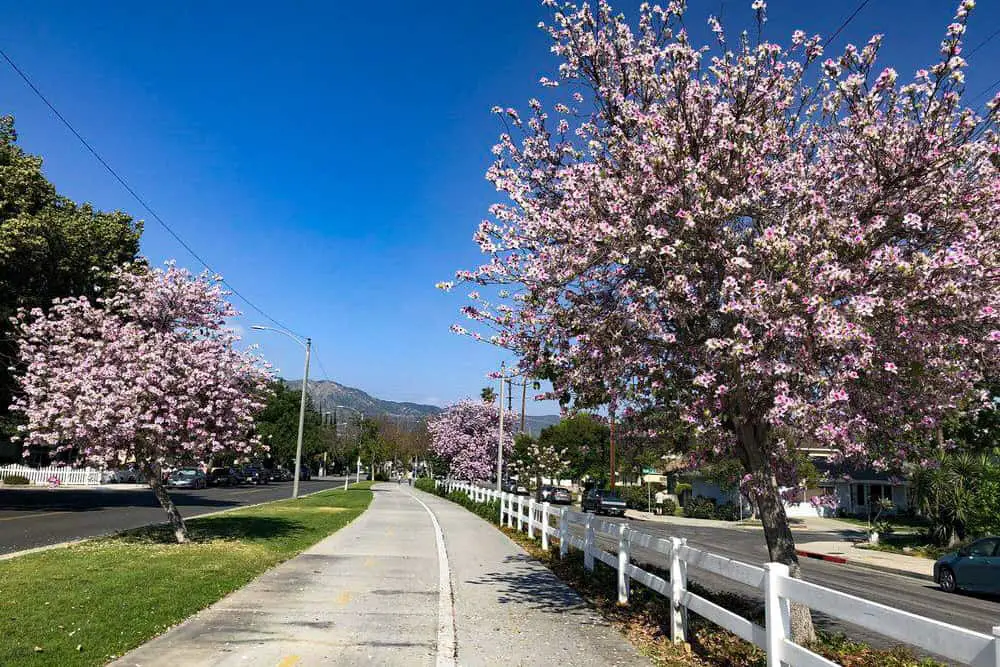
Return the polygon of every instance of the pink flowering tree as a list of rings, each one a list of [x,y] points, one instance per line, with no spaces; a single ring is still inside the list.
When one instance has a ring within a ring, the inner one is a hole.
[[[238,314],[227,301],[219,280],[169,266],[164,271],[125,266],[116,274],[117,291],[94,303],[84,297],[55,300],[46,315],[39,309],[19,312],[14,323],[19,335],[20,394],[11,408],[27,417],[22,436],[24,447],[41,446],[76,456],[83,462],[116,466],[135,461],[170,519],[178,543],[187,539],[184,521],[163,486],[160,467],[198,464],[220,454],[248,456],[261,446],[253,432],[253,415],[262,409],[269,372],[256,355],[234,349],[238,339],[224,321]]]
[[[464,312],[476,323],[476,335],[517,352],[528,375],[550,377],[557,391],[583,405],[610,404],[613,409],[668,405],[689,428],[703,457],[735,457],[743,464],[762,521],[770,557],[799,573],[794,543],[779,493],[780,479],[799,444],[828,447],[843,456],[890,469],[919,454],[944,416],[956,410],[976,411],[986,403],[976,388],[995,368],[1000,330],[1000,174],[1000,149],[993,125],[1000,101],[996,97],[978,110],[964,106],[963,34],[974,1],[963,0],[930,65],[904,83],[894,69],[875,66],[882,37],[825,56],[822,38],[795,31],[786,45],[742,35],[731,41],[714,17],[715,46],[695,44],[682,24],[685,2],[643,8],[635,27],[603,1],[578,7],[546,0],[554,14],[546,27],[559,63],[557,79],[542,79],[547,104],[531,99],[529,115],[496,108],[506,126],[487,177],[506,197],[480,226],[475,238],[489,260],[476,270],[458,272],[458,281],[500,286],[490,302],[476,293]],[[796,637],[812,634],[807,612],[795,611]],[[763,35],[765,2],[753,3]]]
[[[459,479],[476,480],[490,480],[496,471],[499,436],[499,412],[495,406],[481,401],[463,400],[448,407],[440,414],[428,420],[428,429],[431,438],[430,451],[448,465],[450,475]],[[513,444],[512,434],[515,424],[512,413],[504,413],[504,454],[509,457]]]

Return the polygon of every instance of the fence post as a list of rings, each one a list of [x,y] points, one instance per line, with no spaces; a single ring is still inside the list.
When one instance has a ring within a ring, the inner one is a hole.
[[[992,629],[992,633],[994,637],[993,643],[995,656],[994,657],[994,667],[1000,667],[1000,626],[994,626]]]
[[[568,554],[570,529],[569,529],[568,508],[562,508],[559,514],[559,538],[560,542],[559,549],[560,559],[565,559]]]
[[[784,640],[790,636],[790,608],[789,601],[780,596],[780,579],[789,577],[789,567],[783,564],[771,562],[764,564],[766,577],[764,594],[765,604],[765,620],[767,667],[781,667]]]
[[[527,534],[530,540],[534,538],[534,515],[536,507],[535,499],[533,497],[529,499],[528,510],[528,522]]]
[[[520,532],[523,530],[523,496],[518,495],[517,508],[517,531]]]
[[[506,492],[501,492],[499,495],[499,526],[502,528],[504,524],[506,507]]]
[[[684,642],[686,638],[687,622],[687,609],[683,604],[681,598],[686,589],[686,562],[681,559],[680,554],[681,547],[686,546],[686,538],[671,537],[670,570],[671,609],[670,616],[671,638],[674,644]]]
[[[547,552],[549,549],[549,519],[550,503],[546,501],[542,503],[542,514],[541,529],[542,549]]]
[[[594,571],[594,557],[593,553],[594,545],[594,538],[593,515],[588,513],[586,516],[584,544],[584,566],[589,571]]]
[[[620,523],[619,528],[618,565],[618,600],[619,604],[627,604],[629,599],[630,589],[630,578],[628,572],[628,566],[630,562],[630,529],[626,523]]]

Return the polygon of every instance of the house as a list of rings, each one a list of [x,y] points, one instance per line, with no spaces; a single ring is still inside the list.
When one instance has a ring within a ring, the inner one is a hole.
[[[912,506],[909,479],[870,468],[855,467],[845,463],[835,463],[826,458],[818,457],[812,461],[820,474],[819,482],[812,488],[807,487],[804,481],[797,486],[781,488],[787,516],[796,517],[848,515],[862,517],[873,517],[880,511],[879,502],[883,499],[890,499],[894,505],[886,514],[894,514],[911,510]],[[701,496],[714,500],[717,504],[738,503],[741,494],[736,490],[727,490],[698,471],[691,471],[684,476],[692,488],[683,494],[682,503],[688,498]],[[836,497],[835,508],[827,504],[814,502],[813,497]],[[745,506],[751,508],[750,504],[744,500]]]
[[[864,517],[877,515],[880,503],[884,498],[892,501],[893,507],[887,513],[905,512],[912,509],[912,500],[910,490],[911,483],[907,478],[871,468],[857,468],[843,463],[839,464],[827,461],[816,461],[815,465],[822,475],[817,489],[806,489],[805,494],[806,500],[816,495],[834,495],[838,501],[838,510],[845,514]]]

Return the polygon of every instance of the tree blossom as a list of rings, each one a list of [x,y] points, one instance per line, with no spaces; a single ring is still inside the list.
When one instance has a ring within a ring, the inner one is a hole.
[[[642,7],[636,28],[601,0],[594,5],[548,2],[554,14],[548,26],[562,86],[547,90],[547,99],[574,90],[563,111],[530,101],[531,111],[500,137],[487,177],[507,199],[493,207],[474,237],[489,260],[477,269],[457,272],[457,281],[502,285],[511,292],[497,304],[476,300],[467,315],[495,331],[491,340],[520,354],[525,373],[553,380],[555,394],[572,396],[580,405],[629,403],[672,406],[704,451],[737,457],[750,474],[771,558],[799,570],[792,536],[778,491],[779,469],[800,443],[831,448],[846,458],[895,466],[915,456],[947,413],[984,407],[973,390],[996,367],[1000,269],[1000,145],[993,125],[999,104],[991,102],[982,114],[961,104],[964,61],[960,56],[962,30],[948,28],[936,63],[903,84],[895,70],[875,68],[882,36],[824,59],[823,38],[796,31],[789,47],[747,37],[728,47],[721,26],[711,23],[722,51],[696,44],[683,26],[684,2]],[[974,2],[964,1],[954,20],[964,28]],[[797,615],[796,636],[810,633],[807,615]],[[570,124],[567,132],[551,130],[556,120]],[[760,22],[765,3],[753,3]]]
[[[451,477],[469,480],[489,480],[495,474],[499,439],[499,412],[495,406],[481,401],[463,400],[446,408],[442,413],[428,420],[428,428],[431,438],[430,451],[447,463]],[[512,435],[515,425],[512,413],[506,412],[504,416],[504,432],[503,447],[505,456],[509,455],[513,445]]]
[[[56,452],[70,452],[84,462],[116,466],[135,460],[169,515],[179,542],[187,539],[183,521],[162,486],[161,467],[198,464],[218,455],[248,456],[261,446],[253,431],[253,416],[263,407],[268,371],[255,354],[234,349],[238,338],[224,320],[239,313],[227,302],[218,277],[195,276],[170,264],[164,271],[125,265],[115,276],[117,291],[93,303],[85,297],[56,299],[46,315],[39,309],[21,310],[13,321],[19,336],[19,358],[23,371],[19,378],[21,393],[11,408],[25,414],[24,446],[49,446]]]

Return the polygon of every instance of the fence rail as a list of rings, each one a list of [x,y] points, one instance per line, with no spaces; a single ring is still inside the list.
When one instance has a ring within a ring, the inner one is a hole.
[[[17,464],[12,464],[5,466],[0,466],[0,479],[8,475],[18,475],[27,478],[32,485],[50,485],[55,478],[60,485],[78,485],[89,486],[102,484],[102,472],[94,468],[82,468],[54,467],[34,468]]]
[[[897,641],[971,667],[1000,667],[1000,626],[994,627],[992,636],[893,608],[791,577],[787,565],[776,563],[755,566],[687,546],[685,539],[673,537],[666,539],[632,529],[628,524],[608,521],[564,507],[556,507],[522,496],[452,480],[436,482],[450,492],[459,490],[478,502],[499,502],[498,524],[526,532],[531,537],[540,532],[543,549],[549,550],[551,537],[558,539],[560,556],[565,557],[570,546],[583,552],[585,568],[593,571],[596,560],[604,563],[618,572],[618,602],[627,604],[632,580],[671,599],[671,641],[684,642],[687,632],[687,611],[694,612],[766,651],[768,666],[837,667],[833,662],[792,641],[790,605],[796,602],[836,619],[864,627]],[[765,623],[763,627],[687,590],[687,567],[706,571],[760,590],[765,601]],[[631,552],[636,546],[665,555],[669,561],[669,580],[632,563]],[[618,540],[617,552],[600,549],[598,537]],[[583,536],[573,535],[572,526],[582,529]]]

